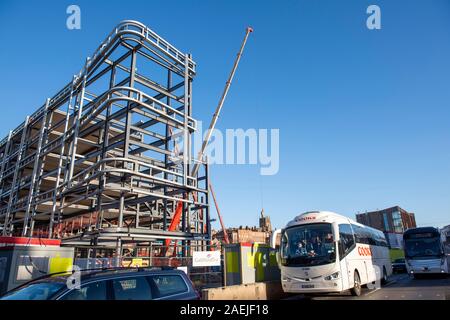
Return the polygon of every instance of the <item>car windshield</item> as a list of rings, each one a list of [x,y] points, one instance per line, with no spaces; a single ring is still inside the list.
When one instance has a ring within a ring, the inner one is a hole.
[[[401,258],[394,260],[394,263],[405,263],[405,259],[404,258]]]
[[[336,256],[335,242],[334,241],[331,224],[327,223],[322,223],[318,224],[311,224],[294,227],[286,229],[282,236],[281,250],[282,264],[286,266],[308,266],[328,264],[335,262]]]
[[[410,258],[419,257],[423,257],[438,256],[442,255],[442,250],[440,245],[440,241],[439,237],[433,237],[429,238],[421,238],[405,239],[405,255]]]
[[[62,282],[39,282],[37,283],[33,283],[24,287],[20,288],[9,293],[2,297],[1,296],[1,300],[47,300],[53,298],[51,297],[66,285]]]

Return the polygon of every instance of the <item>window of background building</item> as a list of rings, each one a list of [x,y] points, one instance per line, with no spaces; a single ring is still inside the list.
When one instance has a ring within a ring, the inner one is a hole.
[[[384,229],[384,230],[388,232],[391,231],[389,225],[388,216],[387,218],[387,213],[383,213]]]
[[[403,225],[400,213],[399,211],[394,211],[392,214],[393,224],[394,228],[394,232],[401,233],[404,231]]]

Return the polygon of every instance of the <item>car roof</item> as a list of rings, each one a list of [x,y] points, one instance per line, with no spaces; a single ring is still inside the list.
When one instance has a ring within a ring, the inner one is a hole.
[[[178,274],[182,276],[185,274],[183,271],[168,267],[157,267],[137,268],[133,267],[123,268],[120,267],[116,268],[110,268],[94,269],[80,270],[81,281],[84,282],[91,280],[99,280],[103,279],[114,278],[118,276],[139,275],[143,275],[158,274],[165,273]],[[73,275],[73,272],[62,272],[43,276],[31,282],[63,282],[65,283],[70,276]]]

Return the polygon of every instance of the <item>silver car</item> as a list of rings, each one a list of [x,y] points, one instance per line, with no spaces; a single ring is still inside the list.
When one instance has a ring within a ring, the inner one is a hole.
[[[197,300],[201,297],[194,288],[192,283],[186,274],[182,270],[158,268],[118,268],[114,269],[90,270],[81,271],[77,274],[49,275],[35,280],[21,286],[5,294],[0,300]]]

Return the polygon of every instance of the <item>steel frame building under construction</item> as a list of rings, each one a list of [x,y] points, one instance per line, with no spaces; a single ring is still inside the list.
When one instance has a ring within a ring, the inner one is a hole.
[[[58,238],[68,245],[79,246],[120,248],[127,243],[148,243],[155,240],[177,239],[185,241],[210,239],[210,228],[208,198],[208,173],[206,161],[194,160],[191,149],[191,137],[196,128],[196,121],[192,116],[192,82],[196,72],[196,65],[190,54],[183,53],[141,23],[134,21],[123,21],[108,35],[82,69],[69,83],[0,142],[0,232],[5,236],[16,236]],[[173,218],[178,206],[182,211],[179,220]],[[197,162],[201,169],[191,171]]]

